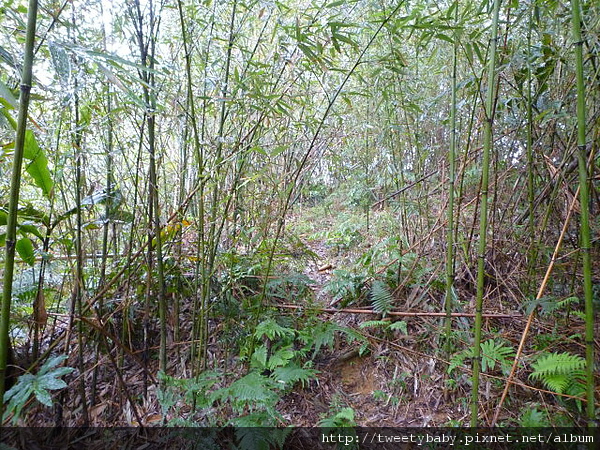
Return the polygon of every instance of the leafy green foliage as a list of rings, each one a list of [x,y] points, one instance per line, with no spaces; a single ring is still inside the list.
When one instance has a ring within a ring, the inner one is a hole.
[[[276,277],[267,283],[267,289],[270,297],[281,298],[287,301],[304,301],[312,296],[311,284],[312,285],[316,283],[314,281],[304,274],[293,272],[293,273]]]
[[[252,410],[263,407],[272,409],[279,399],[279,396],[276,391],[277,386],[270,378],[253,371],[232,383],[227,387],[219,389],[211,394],[211,399],[215,401],[229,402],[233,408],[238,413],[243,413],[248,408]]]
[[[369,328],[380,328],[387,329],[393,331],[399,331],[403,334],[408,334],[407,326],[406,322],[401,320],[395,322],[391,322],[388,320],[369,320],[371,321],[366,321],[360,324],[360,329]]]
[[[390,329],[395,331],[399,331],[403,333],[404,334],[408,334],[407,325],[407,323],[403,320],[398,320],[400,321],[392,322],[390,325]]]
[[[4,403],[7,404],[3,419],[4,421],[10,415],[12,415],[12,423],[15,424],[20,417],[23,408],[32,394],[33,394],[38,401],[46,406],[51,407],[53,403],[51,395],[49,391],[67,388],[67,384],[59,378],[75,370],[69,367],[55,367],[67,358],[65,355],[59,355],[48,360],[40,369],[37,374],[28,373],[19,377],[17,384],[5,393],[4,398]]]
[[[533,380],[539,380],[550,390],[559,393],[563,393],[576,396],[582,395],[585,391],[585,375],[584,371],[586,364],[585,359],[577,355],[570,354],[566,353],[546,353],[541,355],[532,365],[533,371],[529,377]]]
[[[283,448],[286,438],[291,432],[291,428],[261,428],[259,424],[264,423],[261,418],[250,415],[244,417],[240,420],[235,422],[236,427],[235,432],[235,436],[238,442],[238,448],[242,450],[250,449],[265,450],[269,450],[273,448]]]
[[[393,298],[392,294],[387,284],[379,280],[375,280],[372,284],[370,292],[371,303],[375,312],[382,314],[383,317],[392,310]]]
[[[327,347],[332,348],[335,340],[336,332],[344,335],[348,343],[357,342],[361,345],[360,350],[361,354],[365,351],[368,345],[368,340],[360,333],[350,328],[341,326],[330,322],[321,321],[303,330],[299,337],[301,341],[305,343],[307,349],[313,349],[312,359],[315,357],[322,347]]]
[[[15,248],[19,255],[25,262],[31,266],[33,266],[35,259],[34,248],[31,240],[27,237],[23,237],[16,242]]]
[[[370,320],[364,322],[359,325],[359,328],[363,329],[366,328],[385,328],[389,326],[389,321],[385,320]]]
[[[490,340],[481,343],[482,369],[485,373],[488,369],[494,370],[497,363],[501,366],[503,372],[507,370],[510,366],[510,361],[515,354],[513,349],[504,345],[504,344],[490,339]]]
[[[547,316],[575,304],[579,303],[579,298],[573,296],[560,300],[553,296],[546,296],[539,299],[535,299],[525,302],[523,305],[526,315],[529,315],[535,308],[540,307],[540,315]]]
[[[381,267],[387,267],[385,275],[385,280],[387,284],[393,287],[397,281],[397,264],[389,263],[402,257],[404,261],[410,264],[410,260],[413,259],[414,254],[402,255],[401,249],[403,245],[402,238],[395,236],[390,237],[386,237],[374,245],[370,246],[357,260],[357,265],[367,272],[371,276],[375,276]],[[394,224],[383,222],[383,231],[387,233],[387,229]]]
[[[308,382],[315,379],[318,373],[316,370],[312,369],[299,367],[296,363],[291,363],[283,367],[276,367],[271,374],[271,378],[282,385],[285,389],[292,387],[295,383],[300,383],[303,388],[308,384]]]
[[[481,343],[481,368],[483,372],[490,370],[494,370],[497,363],[504,374],[510,369],[510,364],[511,360],[514,355],[514,350],[501,342],[497,342],[491,339]],[[473,357],[473,349],[469,348],[452,356],[447,372],[451,374],[453,370],[463,365],[465,360]]]
[[[325,238],[325,245],[335,250],[338,255],[342,252],[347,252],[365,239],[361,231],[363,224],[357,221],[355,217],[351,216],[332,229],[317,233],[316,237]]]
[[[536,408],[524,408],[518,423],[520,427],[529,428],[544,427],[548,427],[551,425],[545,413],[540,411]]]
[[[356,426],[354,409],[350,407],[344,407],[330,415],[331,416],[326,417],[319,422],[319,426],[325,428],[353,427]]]
[[[31,130],[27,130],[25,134],[24,153],[24,158],[30,161],[26,165],[26,170],[32,177],[36,185],[42,190],[43,194],[47,197],[51,196],[54,184],[48,166],[48,161],[44,151],[40,147],[37,142],[35,136]]]
[[[270,339],[282,338],[294,336],[295,332],[294,330],[289,328],[283,327],[277,323],[274,319],[270,318],[259,323],[255,329],[254,336],[259,339],[263,337],[266,337]]]
[[[334,300],[342,300],[341,305],[346,306],[359,298],[362,294],[365,283],[365,275],[353,273],[340,269],[333,270],[333,275],[330,281],[325,287],[325,291],[331,294]]]
[[[183,402],[190,404],[195,404],[199,409],[208,408],[212,405],[212,400],[209,396],[210,391],[220,380],[222,373],[215,371],[206,371],[193,378],[187,379],[181,379],[167,375],[163,372],[158,372],[158,379],[160,383],[157,393],[157,398],[161,408],[163,417],[167,417],[168,413],[172,410],[174,419],[168,424],[187,426],[197,425],[197,423],[189,423],[182,420],[182,415],[180,410]],[[217,422],[210,422],[205,425],[215,425]],[[208,416],[209,420],[213,417]]]

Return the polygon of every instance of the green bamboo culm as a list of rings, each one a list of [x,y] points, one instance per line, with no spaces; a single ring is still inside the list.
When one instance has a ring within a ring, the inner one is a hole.
[[[590,252],[591,242],[589,219],[589,202],[586,133],[585,91],[583,69],[583,57],[582,52],[583,40],[581,30],[581,20],[579,0],[571,0],[572,12],[572,27],[575,50],[576,81],[577,89],[577,138],[578,150],[577,155],[578,161],[580,193],[579,197],[581,210],[580,237],[580,249],[582,256],[583,265],[586,323],[585,327],[586,353],[587,416],[589,427],[594,426],[595,414],[594,387],[594,317],[593,302],[591,256]]]
[[[490,155],[493,149],[492,133],[496,77],[495,72],[496,54],[500,0],[495,0],[493,8],[493,20],[491,28],[491,33],[488,68],[487,94],[485,108],[485,127],[482,168],[480,224],[478,252],[477,278],[476,309],[474,332],[472,373],[471,418],[471,427],[477,426],[478,412],[478,401],[479,379],[481,364],[481,347],[482,309],[484,292],[485,270],[484,264],[487,243],[486,238],[487,228],[489,172],[490,160]]]
[[[455,185],[456,137],[457,82],[457,58],[459,47],[459,35],[456,31],[454,35],[453,52],[451,108],[450,115],[451,130],[449,156],[449,174],[447,218],[447,227],[446,234],[447,238],[446,271],[445,310],[446,314],[445,325],[445,350],[448,355],[451,350],[451,340],[452,322],[451,315],[453,307],[454,281],[455,276],[454,269],[454,211]],[[454,21],[456,27],[458,20],[458,1],[453,3],[454,13]]]
[[[17,214],[20,190],[21,175],[29,104],[32,81],[32,71],[34,52],[34,44],[38,4],[37,0],[29,0],[26,36],[26,41],[20,91],[20,100],[12,170],[9,205],[6,232],[6,249],[4,265],[3,292],[0,314],[0,399],[4,399],[6,370],[10,343],[9,338],[9,324],[11,305],[16,240]],[[0,407],[0,418],[4,408],[3,400]]]
[[[532,74],[532,48],[531,44],[532,30],[534,28],[533,17],[533,10],[535,6],[532,4],[529,9],[528,16],[528,20],[529,24],[527,34],[527,93],[526,91],[527,113],[526,148],[527,164],[528,219],[528,231],[530,239],[528,254],[528,285],[527,290],[528,294],[536,279],[535,272],[538,251],[536,240],[534,211],[535,207],[534,173],[535,169],[534,164],[533,141],[533,113]]]

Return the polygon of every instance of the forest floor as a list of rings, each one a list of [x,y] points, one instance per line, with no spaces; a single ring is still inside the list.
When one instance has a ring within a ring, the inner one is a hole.
[[[316,365],[319,374],[317,380],[305,389],[295,391],[285,397],[281,409],[286,418],[297,426],[312,426],[335,411],[348,407],[354,410],[356,424],[362,426],[384,426],[407,427],[440,426],[457,417],[466,417],[465,405],[450,403],[445,400],[444,375],[446,366],[427,354],[413,350],[415,339],[405,335],[397,340],[390,340],[391,336],[384,337],[369,335],[370,351],[363,355],[359,354],[358,344],[346,345],[340,342],[337,348],[321,356]],[[316,282],[314,288],[317,301],[324,309],[336,302],[324,287],[330,282],[334,268],[347,263],[351,256],[343,254],[327,243],[327,238],[317,238],[304,242],[319,259],[306,267],[304,274]],[[378,318],[344,313],[322,313],[321,318],[357,330],[362,322]],[[320,223],[332,224],[336,222],[326,220]]]
[[[322,311],[317,314],[319,319],[359,332],[369,344],[365,347],[338,336],[332,348],[323,348],[314,359],[315,378],[282,396],[276,407],[286,425],[313,426],[338,416],[360,426],[420,427],[433,426],[458,426],[468,423],[471,376],[468,355],[472,319],[463,317],[452,320],[456,339],[449,356],[443,349],[444,318],[429,316],[425,313],[443,311],[444,292],[439,280],[443,275],[439,254],[435,257],[416,256],[407,267],[403,280],[393,292],[393,310],[423,312],[423,316],[402,318],[402,326],[395,328],[385,326],[387,319],[378,314]],[[283,244],[292,256],[276,269],[280,272],[298,271],[311,280],[312,299],[294,298],[295,306],[331,309],[349,308],[361,310],[371,310],[368,283],[382,274],[393,259],[389,233],[392,216],[387,212],[373,213],[369,231],[365,225],[365,218],[354,212],[342,213],[318,206],[298,208],[290,215]],[[172,414],[164,417],[156,388],[156,380],[144,376],[139,353],[129,354],[119,376],[114,369],[116,363],[112,356],[91,353],[83,356],[87,367],[98,367],[95,401],[88,411],[92,426],[144,425],[155,426],[177,417]],[[546,393],[530,379],[527,362],[517,370],[511,392],[500,413],[499,424],[516,425],[559,423],[564,425],[581,424],[581,415],[572,401],[565,401]],[[525,325],[525,313],[512,308],[510,288],[491,290],[496,294],[483,305],[486,313],[511,314],[510,318],[484,319],[484,334],[516,349]],[[525,347],[528,355],[539,353],[542,343],[545,349],[581,351],[577,344],[558,341],[552,337],[583,333],[583,320],[576,316],[563,320],[536,318],[532,324],[530,344]],[[512,360],[510,356],[496,365],[489,364],[481,377],[480,407],[485,423],[490,424],[503,389]],[[60,419],[64,424],[81,425],[81,399],[76,390],[82,379],[80,374],[70,380],[71,389]],[[215,338],[209,352],[213,362],[231,361],[226,368],[229,374],[244,375],[244,365]],[[169,353],[169,369],[173,376],[182,379],[191,376],[186,351],[176,346]],[[39,426],[51,426],[57,424],[57,412],[39,405],[29,408],[27,423]],[[472,285],[457,276],[457,293],[460,312],[474,313]],[[191,304],[180,312],[182,336],[191,333]],[[348,289],[353,282],[360,285],[351,301],[347,303],[331,286]],[[83,375],[83,385],[90,388],[94,371],[88,369]],[[77,352],[71,350],[67,365],[77,368]],[[177,410],[180,418],[191,414],[188,405]],[[151,373],[157,374],[156,359],[149,361]],[[537,407],[553,413],[553,420],[537,411]],[[132,409],[130,399],[138,404],[137,413]],[[217,320],[211,324],[213,331],[221,326]],[[281,308],[281,315],[292,314],[289,309]],[[71,348],[76,350],[78,344],[73,340]],[[394,316],[390,322],[399,322]]]
[[[295,391],[286,397],[281,409],[290,422],[297,425],[312,426],[325,417],[344,407],[353,408],[356,425],[405,427],[450,426],[464,425],[469,422],[469,400],[471,393],[471,372],[468,358],[456,365],[456,356],[468,351],[468,339],[473,319],[461,318],[452,321],[458,337],[449,356],[441,349],[444,318],[426,316],[405,318],[406,333],[367,326],[365,322],[381,320],[381,315],[324,312],[321,318],[358,330],[370,341],[369,351],[360,355],[356,344],[343,343],[317,360],[318,379],[307,388]],[[366,271],[364,254],[374,250],[389,238],[390,216],[388,211],[372,212],[370,230],[365,227],[365,217],[351,212],[345,216],[322,207],[301,208],[290,218],[291,228],[317,257],[312,264],[306,264],[304,273],[314,281],[315,299],[324,308],[341,306],[328,289],[337,268],[352,271]],[[525,350],[529,355],[515,372],[510,394],[500,411],[498,424],[530,426],[538,426],[551,423],[566,426],[579,423],[581,417],[575,402],[548,395],[528,377],[531,354],[539,354],[541,349],[581,351],[581,344],[551,341],[553,336],[584,334],[583,317],[569,317],[565,321],[549,316],[534,319]],[[431,281],[443,278],[439,255],[424,258],[421,279],[399,285],[394,292],[394,311],[443,312],[444,292]],[[527,316],[523,310],[514,310],[515,294],[507,281],[488,288],[489,297],[484,306],[484,312],[495,314],[510,314],[512,318],[484,319],[484,335],[496,336],[516,350],[521,339]],[[505,385],[506,378],[513,361],[513,353],[493,367],[488,367],[480,379],[480,407],[485,423],[490,424]],[[462,312],[474,313],[473,286],[468,279],[470,275],[463,272],[457,279],[457,294]],[[347,307],[369,309],[368,293]],[[537,413],[538,405],[556,414],[551,418]],[[359,235],[357,243],[347,239],[349,235]],[[382,274],[381,267],[370,273]],[[450,374],[448,369],[454,364],[455,368]]]

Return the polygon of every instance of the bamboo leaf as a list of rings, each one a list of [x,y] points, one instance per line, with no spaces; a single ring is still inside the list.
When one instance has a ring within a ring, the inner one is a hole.
[[[39,146],[34,134],[31,130],[27,130],[25,135],[24,158],[32,161],[26,166],[26,170],[32,177],[36,185],[41,189],[45,196],[49,198],[51,196],[53,185],[51,174],[48,168],[48,161],[43,150]]]
[[[16,250],[20,256],[25,262],[32,267],[35,261],[34,248],[32,243],[30,239],[25,236],[17,241],[16,246]]]
[[[14,109],[18,107],[18,102],[16,98],[8,87],[0,80],[0,99],[3,100],[2,104],[9,109]]]
[[[24,224],[19,226],[19,232],[23,234],[31,234],[37,237],[42,240],[43,240],[43,236],[39,229],[35,226],[31,224]],[[0,211],[0,225],[2,225],[1,214],[2,214]]]
[[[437,38],[448,42],[452,44],[454,43],[454,40],[450,37],[444,34],[440,33],[439,33],[435,35]]]

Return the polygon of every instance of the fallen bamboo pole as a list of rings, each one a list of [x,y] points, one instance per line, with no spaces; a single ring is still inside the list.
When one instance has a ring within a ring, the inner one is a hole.
[[[296,305],[282,304],[284,305],[274,305],[278,308],[301,310],[305,309],[315,311],[330,313],[368,314],[379,315],[379,313],[370,309],[358,309],[344,308],[340,309],[332,308],[308,307]],[[394,311],[386,313],[387,316],[408,317],[446,317],[448,313],[442,312],[413,312]],[[483,314],[483,318],[515,319],[519,319],[523,317],[521,315],[499,314],[490,314]],[[451,313],[450,317],[475,317],[475,313]]]

